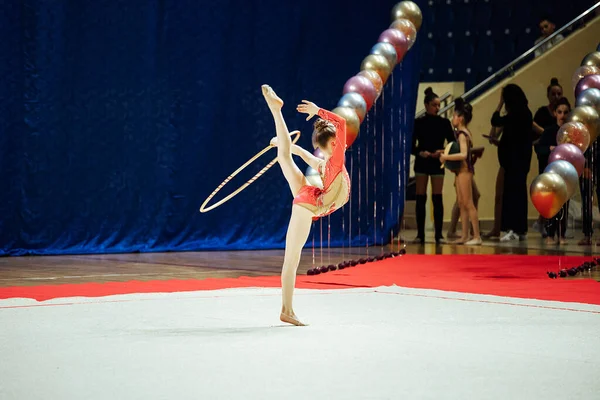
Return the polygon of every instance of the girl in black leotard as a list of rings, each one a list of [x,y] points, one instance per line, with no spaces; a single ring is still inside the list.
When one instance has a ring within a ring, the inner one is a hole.
[[[429,178],[431,178],[432,194],[434,213],[435,235],[436,242],[440,243],[443,239],[442,231],[444,210],[442,197],[444,174],[439,158],[445,143],[454,141],[453,131],[449,121],[439,116],[440,100],[430,87],[426,89],[424,102],[426,111],[424,116],[416,119],[414,127],[412,153],[416,157],[414,168],[416,179],[416,212],[418,232],[415,242],[423,244],[425,239],[426,192]]]
[[[461,212],[462,232],[462,237],[455,243],[470,245],[481,245],[482,241],[480,236],[478,214],[473,201],[472,191],[474,167],[471,153],[472,149],[472,136],[468,128],[468,125],[472,118],[472,106],[464,101],[461,97],[455,100],[455,111],[453,116],[452,123],[455,129],[456,140],[460,145],[460,153],[449,155],[442,154],[440,158],[441,162],[450,161],[462,161],[461,167],[456,173],[456,188],[458,201]],[[471,223],[473,231],[473,238],[469,241],[469,219]]]

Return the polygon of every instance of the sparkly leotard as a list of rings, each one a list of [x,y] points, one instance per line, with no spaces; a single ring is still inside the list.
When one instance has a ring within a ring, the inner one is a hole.
[[[336,129],[336,135],[332,154],[330,158],[319,165],[319,170],[323,183],[323,189],[309,185],[304,185],[299,191],[295,197],[293,203],[308,209],[314,213],[314,220],[330,214],[348,202],[350,191],[350,181],[348,173],[345,167],[346,133],[346,121],[341,117],[327,110],[319,109],[318,116],[332,123]]]

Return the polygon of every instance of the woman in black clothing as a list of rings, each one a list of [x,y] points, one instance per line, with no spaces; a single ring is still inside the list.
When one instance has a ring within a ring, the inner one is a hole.
[[[525,238],[527,231],[528,197],[527,190],[527,175],[530,168],[532,153],[532,131],[533,116],[528,107],[528,101],[522,89],[514,84],[509,84],[503,88],[500,102],[492,118],[491,122],[494,127],[503,127],[503,132],[498,147],[498,156],[500,165],[504,171],[504,185],[502,199],[502,231],[508,232],[501,239],[501,241],[510,241]],[[507,115],[501,117],[500,112],[505,105]]]
[[[482,236],[485,238],[493,238],[501,236],[502,220],[502,200],[504,184],[504,169],[500,165],[497,175],[495,185],[494,208],[494,222],[492,230]],[[491,127],[489,138],[489,143],[495,146],[499,145],[499,138],[502,134],[502,128]]]
[[[568,99],[563,97],[555,103],[554,110],[555,119],[553,125],[546,127],[538,143],[537,148],[540,171],[540,175],[547,166],[551,151],[558,145],[556,139],[559,128],[564,124],[571,109]],[[556,216],[546,221],[547,243],[551,245],[555,241],[554,236],[557,236],[556,240],[561,244],[567,244],[565,235],[567,226],[569,202],[567,202]]]
[[[592,245],[593,225],[593,195],[595,194],[598,201],[598,206],[600,210],[600,206],[600,173],[600,162],[598,161],[600,156],[600,143],[597,139],[584,153],[586,161],[584,172],[580,178],[580,190],[582,201],[582,225],[584,237],[577,245],[588,246]],[[596,244],[600,246],[600,240]]]
[[[455,140],[453,130],[449,120],[438,116],[440,105],[440,100],[430,87],[425,90],[425,103],[426,115],[415,120],[413,136],[412,153],[416,158],[414,168],[416,179],[416,213],[418,232],[415,242],[423,244],[425,239],[426,192],[429,179],[431,177],[432,197],[434,212],[435,235],[436,243],[440,243],[443,239],[442,230],[444,213],[442,195],[444,175],[445,171],[441,167],[439,158],[445,146],[445,142],[451,142]]]
[[[548,105],[540,107],[536,112],[534,116],[534,122],[544,130],[549,127],[554,127],[557,121],[555,115],[555,111],[559,100],[563,99],[563,90],[559,83],[557,78],[552,78],[550,84],[547,88]],[[547,164],[547,158],[545,165],[540,158],[539,149],[538,145],[535,145],[535,151],[538,156],[539,172],[541,175]]]
[[[559,83],[557,78],[552,78],[550,84],[547,88],[548,105],[540,107],[536,112],[534,116],[534,137],[538,139],[546,128],[556,126],[556,119],[554,115],[554,112],[557,106],[557,101],[562,98],[563,92],[562,86]],[[539,230],[543,237],[547,237],[547,233],[544,227],[544,218],[540,215],[537,221],[533,228]],[[538,162],[539,174],[543,173],[545,166],[539,153],[539,147],[537,143],[534,147],[534,149],[538,157]]]
[[[563,89],[557,78],[551,78],[550,84],[547,88],[548,105],[540,107],[535,113],[534,120],[538,125],[544,129],[550,126],[554,126],[556,124],[555,111],[558,104],[559,100],[563,99]]]

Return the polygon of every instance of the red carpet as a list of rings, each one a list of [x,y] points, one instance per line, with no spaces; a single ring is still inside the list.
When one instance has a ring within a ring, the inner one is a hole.
[[[409,255],[399,258],[391,259],[315,276],[298,276],[297,288],[326,289],[361,287],[397,286],[523,298],[586,303],[600,305],[600,283],[590,279],[567,280],[563,279],[550,280],[545,271],[553,271],[578,265],[585,261],[591,261],[590,257],[454,255],[442,256]],[[232,279],[145,281],[52,285],[0,288],[0,299],[13,298],[31,298],[40,301],[62,297],[97,297],[120,294],[193,291],[248,287],[280,287],[279,276],[265,277],[243,277]]]

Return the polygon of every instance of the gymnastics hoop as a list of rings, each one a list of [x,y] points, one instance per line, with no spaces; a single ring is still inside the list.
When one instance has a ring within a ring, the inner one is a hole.
[[[245,183],[233,192],[221,200],[212,205],[207,207],[207,205],[218,192],[232,179],[248,166],[270,150],[275,146],[269,145],[255,155],[230,175],[209,195],[201,206],[199,210],[201,213],[205,213],[216,208],[230,200],[246,188],[261,176],[277,162],[277,157],[270,162],[262,169]],[[289,134],[293,137],[292,144],[295,144],[298,140],[300,136],[300,131],[294,131]]]

